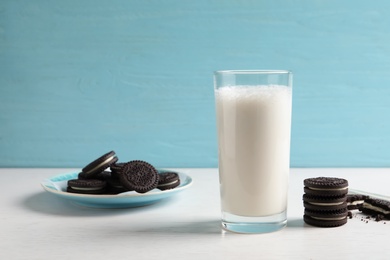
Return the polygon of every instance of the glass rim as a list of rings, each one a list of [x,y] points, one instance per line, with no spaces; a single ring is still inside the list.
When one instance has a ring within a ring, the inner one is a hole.
[[[292,74],[292,71],[288,70],[218,70],[214,71],[214,74]]]

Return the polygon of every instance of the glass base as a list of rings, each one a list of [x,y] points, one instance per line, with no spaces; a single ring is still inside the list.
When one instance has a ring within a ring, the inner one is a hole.
[[[287,222],[287,211],[277,214],[268,216],[260,217],[248,217],[240,216],[224,212],[222,212],[222,228],[225,230],[237,233],[256,234],[274,232],[282,229],[286,226]]]

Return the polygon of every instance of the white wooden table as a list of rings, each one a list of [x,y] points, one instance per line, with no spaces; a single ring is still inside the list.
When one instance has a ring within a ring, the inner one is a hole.
[[[308,177],[331,176],[346,178],[352,188],[383,194],[390,196],[390,169],[297,169],[291,169],[288,214],[288,224],[286,228],[274,233],[251,235],[236,234],[222,231],[220,227],[220,213],[217,169],[175,169],[191,176],[194,181],[192,187],[170,198],[153,205],[138,208],[120,209],[96,209],[77,206],[44,191],[39,183],[44,179],[59,174],[79,170],[77,169],[4,169],[0,170],[1,187],[0,192],[0,259],[124,259],[309,259],[390,259],[390,221],[379,222],[356,215],[344,226],[336,228],[318,228],[305,225],[302,219],[303,211],[302,199],[303,189],[303,179]]]

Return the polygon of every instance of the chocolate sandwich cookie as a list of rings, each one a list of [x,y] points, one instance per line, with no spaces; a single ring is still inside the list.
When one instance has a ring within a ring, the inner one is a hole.
[[[73,179],[68,181],[68,184],[67,191],[72,193],[91,194],[101,194],[105,192],[106,188],[106,181],[95,179]]]
[[[364,200],[368,199],[369,197],[369,196],[358,194],[348,194],[347,197],[347,206],[348,210],[352,210],[359,209],[363,206]]]
[[[129,189],[124,187],[122,183],[121,183],[119,179],[115,178],[112,178],[107,180],[107,193],[112,194],[116,194],[124,192],[130,191]]]
[[[118,161],[118,159],[114,151],[110,151],[90,163],[82,169],[82,171],[84,175],[87,179],[89,178],[93,178],[96,174],[101,172],[108,168],[109,166]]]
[[[111,178],[111,172],[109,171],[103,171],[98,173],[97,173],[91,176],[90,175],[83,172],[80,172],[78,175],[78,179],[87,179],[91,178],[95,179],[106,180]]]
[[[112,175],[113,178],[119,178],[119,174],[120,174],[122,169],[125,164],[124,162],[119,163],[117,162],[115,163],[110,165],[110,168]]]
[[[304,216],[304,222],[310,225],[320,227],[336,227],[341,226],[347,223],[348,215],[348,210],[344,208],[345,209],[341,209],[332,211],[314,211],[307,209],[305,209]]]
[[[348,193],[348,181],[344,179],[331,177],[318,177],[314,178],[309,178],[304,180],[304,191],[306,194],[318,196],[334,196],[343,195]]]
[[[334,210],[343,209],[347,208],[347,201],[346,203],[347,196],[345,195],[338,196],[328,197],[315,196],[307,194],[304,194],[303,197],[304,206],[306,209],[313,210],[325,211],[326,210]]]
[[[160,172],[159,175],[159,181],[157,187],[157,188],[161,190],[165,190],[172,189],[180,185],[180,180],[179,175],[175,172]]]
[[[386,219],[390,219],[390,201],[372,198],[368,198],[367,200],[366,198],[360,210],[365,214],[369,214],[375,217],[382,217]]]
[[[127,163],[122,167],[119,177],[120,181],[124,187],[130,190],[135,190],[136,192],[143,193],[147,192],[157,187],[159,179],[158,171],[150,164],[144,161],[139,160],[135,160]]]

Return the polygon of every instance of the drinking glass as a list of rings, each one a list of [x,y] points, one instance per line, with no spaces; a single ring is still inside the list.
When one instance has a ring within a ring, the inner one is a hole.
[[[214,83],[219,159],[219,175],[222,218],[222,227],[226,230],[241,233],[263,233],[279,230],[286,226],[287,220],[287,202],[290,156],[290,144],[292,97],[292,72],[284,70],[231,70],[227,71],[215,71],[214,76]]]

